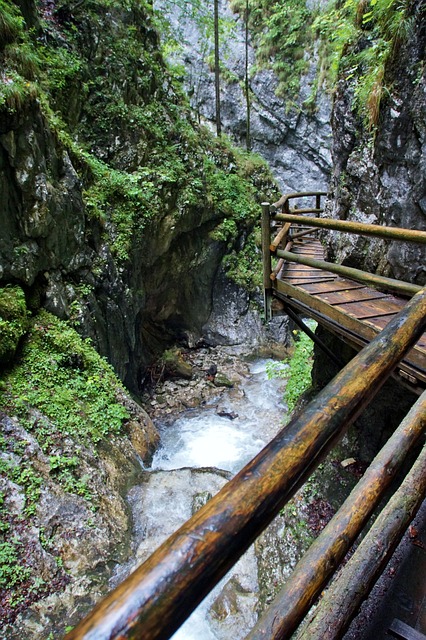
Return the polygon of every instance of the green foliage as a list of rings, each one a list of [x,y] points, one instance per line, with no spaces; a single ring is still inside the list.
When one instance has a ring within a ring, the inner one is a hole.
[[[65,323],[44,311],[36,318],[22,350],[20,360],[4,377],[3,387],[0,391],[0,407],[8,413],[19,417],[40,441],[40,446],[45,450],[49,449],[51,442],[48,429],[42,420],[31,418],[30,410],[36,408],[51,421],[56,431],[64,436],[72,436],[83,442],[96,442],[112,433],[119,433],[123,422],[128,416],[127,410],[115,398],[122,388],[109,365],[94,351],[88,340],[83,340]]]
[[[289,414],[294,410],[300,397],[311,385],[311,376],[313,352],[313,342],[305,333],[294,329],[293,333],[296,339],[293,352],[290,358],[285,361],[278,363],[272,363],[267,367],[267,372],[270,377],[280,377],[288,380],[287,382],[284,394],[284,401],[287,403]],[[316,323],[312,321],[306,322],[312,331],[315,327]]]
[[[19,556],[18,557],[17,545],[9,542],[0,542],[0,588],[13,587],[27,580],[30,574],[30,569],[21,565],[18,560]]]
[[[262,263],[261,248],[260,229],[257,225],[247,237],[243,247],[238,250],[236,249],[229,251],[223,260],[223,262],[227,275],[238,284],[244,287],[251,292],[258,291],[262,286]]]
[[[25,333],[28,327],[28,315],[24,293],[19,286],[0,288],[0,364],[6,363],[12,359],[16,351],[19,341]]]
[[[0,459],[0,473],[15,483],[23,488],[25,499],[24,515],[30,516],[35,514],[38,501],[40,497],[42,480],[39,474],[27,463],[21,465],[5,459]]]
[[[311,46],[312,38],[310,27],[312,19],[305,0],[292,0],[269,2],[265,0],[251,0],[249,10],[249,27],[256,49],[257,68],[272,68],[276,74],[279,82],[277,90],[277,94],[292,101],[296,99],[299,93],[300,83],[300,78],[307,69],[307,63],[305,53]],[[245,16],[246,4],[245,0],[235,0],[230,4],[233,10]]]
[[[347,80],[352,80],[354,84],[354,106],[363,119],[366,127],[373,131],[378,123],[381,101],[388,89],[385,82],[386,65],[398,45],[409,36],[413,21],[406,16],[407,0],[347,0],[343,3],[333,2],[328,9],[317,17],[314,26],[322,42],[320,51],[323,61],[323,66],[329,69],[326,79],[330,87],[335,85],[337,74],[344,74]]]
[[[7,2],[4,0],[0,0],[0,51],[6,45],[16,40],[20,36],[22,35],[24,26],[24,21],[17,8],[13,3]]]

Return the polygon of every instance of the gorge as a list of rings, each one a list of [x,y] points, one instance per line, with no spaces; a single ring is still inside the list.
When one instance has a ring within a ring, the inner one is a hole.
[[[221,2],[222,29],[232,29],[222,61],[222,123],[225,136],[214,136],[214,86],[211,59],[199,60],[200,25],[184,19],[187,3],[168,4],[172,29],[182,28],[185,45],[170,65],[166,60],[161,6],[142,0],[40,0],[0,0],[0,406],[1,614],[7,638],[60,638],[108,591],[115,572],[132,562],[135,542],[132,538],[140,488],[160,442],[158,423],[181,410],[162,376],[185,380],[187,362],[206,350],[205,359],[190,372],[196,393],[183,395],[187,410],[229,392],[205,380],[211,360],[239,393],[248,374],[246,356],[256,353],[283,358],[290,348],[294,327],[280,316],[266,328],[262,322],[262,283],[259,218],[261,201],[275,202],[284,190],[328,189],[328,216],[425,230],[426,85],[424,72],[425,8],[423,0],[336,3],[329,9],[292,0],[284,16],[285,3],[251,2],[250,31],[251,152],[246,151],[244,2]],[[426,284],[425,248],[331,234],[326,251],[338,262],[421,285]],[[386,388],[380,401],[393,407],[384,413],[379,402],[355,432],[340,460],[354,456],[363,463],[372,457],[403,405],[414,402],[402,389]],[[258,573],[264,582],[261,598],[271,600],[266,583],[275,586],[274,561],[281,579],[291,562],[281,554],[275,531],[259,543],[273,560]],[[287,46],[295,72],[290,89],[284,86],[274,61]],[[320,352],[315,352],[313,383],[322,387],[336,373]],[[322,328],[316,330],[346,362],[354,355]],[[231,470],[214,471],[214,487],[221,485]],[[272,43],[259,63],[264,34],[271,34]],[[233,408],[225,405],[223,419],[231,425]],[[227,591],[218,618],[235,596]],[[200,481],[199,500],[213,492]],[[296,529],[303,516],[286,514]],[[314,29],[306,35],[296,17]],[[234,590],[244,600],[245,584]],[[245,614],[253,621],[253,602]]]

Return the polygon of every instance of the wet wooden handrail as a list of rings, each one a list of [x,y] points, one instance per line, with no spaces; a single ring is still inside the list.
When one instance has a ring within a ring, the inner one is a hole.
[[[156,640],[169,638],[227,571],[232,566],[315,469],[326,454],[382,386],[395,367],[420,336],[426,326],[426,288],[413,297],[402,310],[318,395],[299,415],[295,418],[247,465],[213,498],[176,532],[140,567],[112,592],[72,631],[66,636],[67,640],[121,640],[133,638]]]
[[[320,209],[320,201],[321,197],[329,195],[326,191],[309,191],[305,192],[297,192],[285,194],[276,202],[270,205],[272,209],[277,209],[280,207],[284,210],[288,209],[288,202],[292,199],[304,198],[309,197],[315,196],[316,200],[316,209]]]
[[[387,239],[391,239],[417,243],[426,244],[426,231],[405,229],[397,227],[391,227],[326,218],[308,217],[290,213],[272,214],[272,219],[284,222],[289,222],[293,224],[309,224],[309,226],[330,230],[334,230]]]
[[[413,466],[398,489],[380,514],[354,554],[349,560],[334,583],[329,588],[318,605],[313,616],[306,625],[301,628],[295,636],[295,640],[334,640],[342,637],[362,602],[368,594],[389,560],[396,547],[426,496],[426,444]],[[416,635],[413,630],[412,638],[417,637],[422,638],[422,634]]]
[[[426,390],[415,404],[386,444],[373,461],[347,499],[301,559],[279,593],[245,640],[285,640],[290,637],[309,609],[312,603],[324,587],[335,569],[342,560],[378,504],[382,497],[383,493],[394,479],[409,454],[426,430]]]

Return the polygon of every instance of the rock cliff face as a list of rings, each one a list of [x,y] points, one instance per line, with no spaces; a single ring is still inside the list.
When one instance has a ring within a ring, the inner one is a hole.
[[[329,96],[323,92],[319,92],[313,108],[307,107],[305,103],[309,97],[316,79],[318,61],[315,53],[311,54],[305,53],[309,58],[308,72],[301,78],[300,93],[293,103],[276,96],[278,81],[272,70],[260,69],[250,73],[251,119],[251,148],[267,160],[279,184],[281,191],[326,190],[331,170],[331,158],[330,154],[331,138],[330,118],[331,104]],[[219,2],[221,18],[235,24],[231,36],[221,38],[221,120],[222,128],[241,146],[246,145],[246,99],[244,93],[245,63],[245,26],[243,20],[231,12],[228,0]],[[193,107],[202,120],[215,127],[215,99],[214,72],[206,59],[206,43],[191,19],[182,20],[178,7],[174,4],[174,12],[170,17],[174,30],[180,30],[182,39],[185,43],[180,59],[185,67],[185,84]],[[253,68],[255,61],[255,52],[250,44],[249,49],[249,69]],[[162,8],[161,0],[156,4]]]
[[[336,218],[426,230],[426,126],[426,80],[424,68],[426,29],[422,3],[411,2],[411,28],[409,37],[396,47],[386,69],[385,84],[391,91],[382,99],[376,135],[367,131],[352,107],[354,80],[342,78],[338,85],[334,103],[332,122],[333,132],[333,172],[331,184],[331,196],[326,213]],[[331,241],[330,252],[340,262],[420,285],[426,284],[426,254],[423,246],[398,242],[385,242],[335,234]]]
[[[39,69],[26,78],[6,47],[2,53],[5,66],[0,118],[0,196],[4,205],[0,213],[0,283],[22,284],[36,309],[40,304],[61,318],[71,319],[83,335],[91,337],[97,350],[107,357],[129,388],[138,393],[144,369],[165,346],[187,334],[198,340],[211,311],[211,290],[223,256],[233,250],[253,226],[264,190],[275,187],[260,161],[248,161],[195,125],[179,91],[175,88],[159,54],[157,36],[152,27],[150,15],[138,2],[126,9],[95,3],[89,12],[77,5],[74,10],[66,3],[56,10],[48,4],[25,3],[26,15],[30,16],[38,38],[33,43],[25,30],[19,36],[37,52]],[[22,86],[15,86],[16,70],[22,72]],[[226,232],[226,221],[233,219],[233,233]]]
[[[325,215],[341,219],[422,230],[426,229],[425,195],[426,191],[426,81],[424,66],[426,27],[422,3],[410,2],[407,17],[412,20],[409,37],[396,47],[386,67],[385,85],[391,89],[381,100],[379,119],[376,131],[369,131],[353,107],[356,78],[343,76],[339,79],[334,101],[332,117],[333,141],[333,170],[330,188],[330,196],[325,209]],[[426,251],[423,245],[375,239],[347,234],[332,232],[325,237],[330,258],[340,263],[420,285],[426,284]],[[376,399],[373,407],[366,412],[358,422],[359,454],[363,460],[369,460],[380,447],[414,402],[415,397],[397,383],[389,381]],[[318,386],[323,386],[338,372],[326,357],[316,348],[313,378]],[[355,354],[350,348],[321,328],[316,331],[333,351],[348,362]]]

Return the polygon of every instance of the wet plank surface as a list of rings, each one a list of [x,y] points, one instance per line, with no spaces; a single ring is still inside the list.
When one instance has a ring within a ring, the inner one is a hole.
[[[368,287],[364,285],[328,272],[295,263],[286,262],[274,286],[275,294],[300,310],[306,308],[312,310],[312,315],[321,323],[321,317],[342,328],[342,333],[348,332],[359,337],[359,344],[370,340],[387,325],[390,320],[404,307],[408,299],[385,293]],[[405,365],[408,371],[424,384],[426,384],[426,333],[425,332],[414,348],[403,361],[401,368]],[[319,241],[310,237],[303,237],[293,244],[292,252],[308,256],[324,259],[324,249]],[[297,300],[300,304],[297,308]]]

